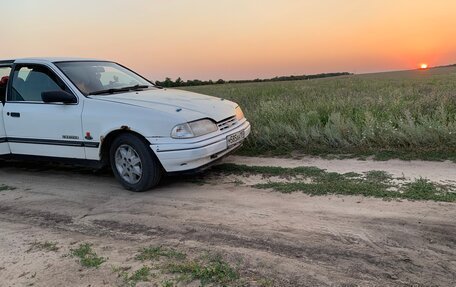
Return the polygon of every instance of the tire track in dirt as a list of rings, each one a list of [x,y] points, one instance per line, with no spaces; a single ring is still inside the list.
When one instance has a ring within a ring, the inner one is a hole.
[[[302,262],[324,266],[333,272],[350,273],[353,279],[361,280],[367,276],[379,280],[396,278],[399,270],[403,273],[420,274],[425,266],[416,263],[405,251],[411,247],[405,246],[398,241],[394,244],[386,243],[380,251],[372,247],[370,243],[356,236],[338,235],[327,233],[315,233],[307,234],[296,241],[283,233],[267,234],[256,231],[243,232],[239,230],[235,230],[223,225],[199,224],[195,223],[172,228],[156,227],[135,223],[129,223],[105,219],[90,219],[90,215],[80,219],[61,214],[0,205],[1,219],[24,223],[33,223],[40,226],[64,231],[79,232],[83,234],[101,237],[106,236],[116,239],[140,240],[145,237],[161,238],[166,240],[195,241],[204,245],[208,244],[212,246],[238,248],[258,252],[264,252]],[[434,242],[438,241],[451,248],[455,246],[454,233],[447,230],[456,230],[454,225],[444,224],[438,227],[434,224],[422,223],[414,226],[412,230],[421,230],[427,235],[431,234]],[[401,229],[405,222],[384,219],[391,229],[396,230]],[[440,250],[433,250],[445,256],[456,256],[456,253],[449,250],[442,251],[442,246],[438,246]],[[387,251],[389,247],[404,249],[396,254]],[[442,268],[451,274],[452,268],[444,264]],[[432,270],[433,273],[443,275],[442,271]],[[372,225],[372,222],[365,222],[366,225]],[[451,265],[451,261],[446,262]]]
[[[99,175],[73,168],[57,169],[43,167],[38,171],[24,165],[0,168],[0,182],[18,188],[0,193],[0,221],[42,227],[45,232],[62,236],[74,232],[94,238],[113,242],[126,240],[133,245],[146,243],[151,241],[164,243],[177,242],[202,250],[209,248],[239,255],[245,259],[246,272],[257,272],[276,279],[283,286],[409,286],[413,284],[445,286],[453,286],[456,278],[456,213],[455,204],[447,203],[399,201],[383,201],[378,199],[340,196],[310,197],[303,194],[282,194],[223,183],[193,184],[174,178],[152,191],[140,194],[133,194],[121,189],[110,174]]]

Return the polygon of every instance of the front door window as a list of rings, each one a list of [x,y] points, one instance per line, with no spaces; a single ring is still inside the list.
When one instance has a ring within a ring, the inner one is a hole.
[[[42,102],[41,94],[44,92],[64,90],[68,92],[68,90],[64,83],[53,73],[46,67],[37,65],[25,66],[16,66],[13,76],[11,93],[8,97],[8,101],[18,102],[22,101],[33,102]]]

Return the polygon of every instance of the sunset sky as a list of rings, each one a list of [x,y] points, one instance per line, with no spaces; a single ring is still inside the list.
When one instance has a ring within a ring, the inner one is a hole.
[[[456,63],[456,0],[219,0],[66,0],[0,0],[1,19],[0,59],[36,56],[71,56],[110,59],[128,66],[154,80],[181,77],[185,79],[247,79],[272,77],[282,75],[345,71],[358,73],[417,68],[424,62],[432,66]]]

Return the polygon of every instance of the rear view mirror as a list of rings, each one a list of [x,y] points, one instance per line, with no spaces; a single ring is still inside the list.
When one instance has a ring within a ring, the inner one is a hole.
[[[105,68],[101,66],[93,66],[92,68],[95,73],[101,73],[105,72]]]
[[[64,91],[49,91],[45,92],[42,92],[41,97],[44,103],[59,103],[70,104],[77,103],[77,99],[74,95]]]

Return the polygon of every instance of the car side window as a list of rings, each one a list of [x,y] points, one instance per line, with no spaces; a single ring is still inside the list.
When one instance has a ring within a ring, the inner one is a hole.
[[[0,79],[4,77],[9,76],[11,69],[11,67],[7,66],[4,66],[0,67]]]
[[[41,96],[42,92],[57,91],[63,90],[65,91],[69,91],[63,82],[51,71],[46,67],[39,65],[19,65],[15,67],[13,75],[11,93],[8,94],[8,101],[19,101],[42,102]]]

